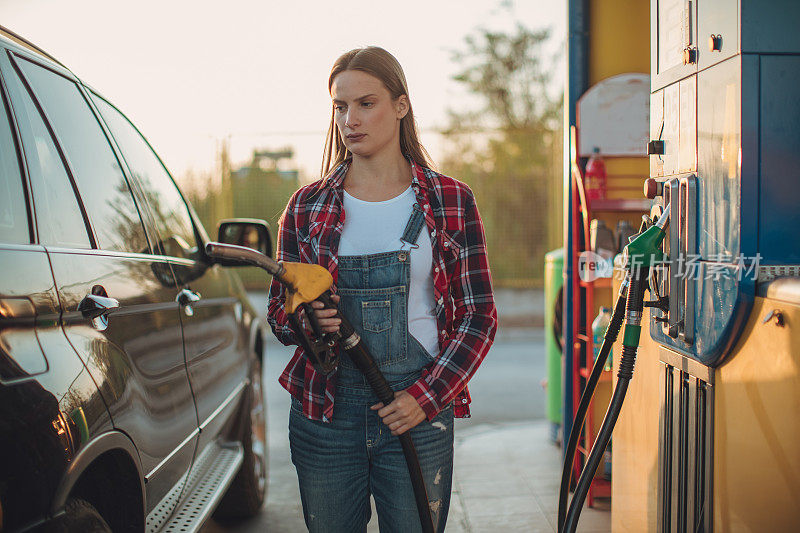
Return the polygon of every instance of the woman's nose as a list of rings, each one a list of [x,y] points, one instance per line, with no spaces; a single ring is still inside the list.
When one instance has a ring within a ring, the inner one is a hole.
[[[347,128],[353,129],[359,125],[360,121],[356,113],[352,110],[348,110],[345,119],[345,124]]]

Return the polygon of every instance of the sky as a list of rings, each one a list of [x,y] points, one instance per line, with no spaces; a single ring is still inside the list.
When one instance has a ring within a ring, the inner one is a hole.
[[[447,109],[474,105],[461,86],[450,78],[460,69],[452,60],[452,51],[464,49],[464,37],[480,28],[511,30],[518,22],[532,29],[552,27],[554,47],[563,45],[566,11],[563,2],[543,0],[453,0],[355,1],[147,0],[126,3],[101,0],[0,0],[0,24],[28,39],[68,66],[75,74],[121,109],[141,130],[179,181],[190,171],[198,173],[214,170],[217,147],[227,140],[234,166],[248,162],[253,149],[277,149],[292,145],[296,154],[289,167],[299,168],[306,181],[317,177],[331,106],[326,81],[334,60],[343,52],[360,46],[379,45],[391,52],[403,66],[422,141],[436,162],[443,148],[435,130],[446,125]]]

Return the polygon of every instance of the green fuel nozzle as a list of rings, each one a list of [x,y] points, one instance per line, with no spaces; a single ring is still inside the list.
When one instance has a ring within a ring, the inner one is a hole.
[[[623,255],[625,262],[626,268],[630,273],[637,267],[646,266],[648,267],[663,262],[664,256],[660,249],[661,244],[666,234],[665,228],[669,221],[670,215],[670,205],[668,204],[664,212],[654,225],[653,225],[640,234],[624,248]]]
[[[631,286],[627,296],[625,323],[623,342],[624,347],[637,348],[639,343],[644,302],[644,292],[646,287],[647,272],[649,268],[664,261],[664,255],[660,248],[666,234],[665,229],[670,217],[670,205],[669,203],[655,224],[648,228],[626,246],[623,253],[626,269],[631,282]],[[632,375],[632,367],[630,371]]]

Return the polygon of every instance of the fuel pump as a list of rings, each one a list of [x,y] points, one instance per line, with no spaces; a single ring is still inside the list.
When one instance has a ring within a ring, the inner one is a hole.
[[[645,110],[649,127],[639,152],[649,167],[623,172],[609,156],[609,187],[623,186],[617,175],[645,176],[650,220],[670,216],[662,244],[665,262],[649,266],[645,279],[650,293],[641,325],[635,380],[630,380],[622,409],[614,425],[613,476],[608,491],[605,482],[593,485],[611,498],[612,531],[790,531],[800,522],[800,403],[788,400],[800,392],[800,296],[800,187],[796,187],[800,153],[800,34],[793,28],[800,15],[800,2],[789,0],[653,0],[635,3],[612,0],[568,0],[568,84],[565,96],[568,125],[584,131],[602,130],[599,142],[615,137],[614,121],[600,120],[581,106],[599,85],[624,71],[649,73],[647,107],[628,103],[628,108]],[[580,366],[585,320],[598,305],[610,305],[604,292],[599,298],[566,270],[565,343],[576,345],[574,360],[565,359],[565,374],[572,373],[576,387],[582,386]],[[579,203],[571,195],[566,220],[566,266],[583,247]],[[568,518],[566,507],[570,475],[565,475],[558,517],[559,530],[574,528],[584,485],[579,481]],[[593,144],[567,137],[570,154]],[[564,411],[572,416],[574,389],[564,394]],[[610,340],[621,323],[616,310],[605,340]],[[594,462],[588,463],[581,478],[594,474]],[[583,425],[582,415],[574,419],[579,432]],[[634,298],[630,278],[626,298]],[[629,127],[619,138],[633,135]],[[573,465],[571,452],[564,461]]]

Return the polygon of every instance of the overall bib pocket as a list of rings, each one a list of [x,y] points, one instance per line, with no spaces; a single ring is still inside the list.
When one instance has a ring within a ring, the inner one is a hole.
[[[341,298],[339,306],[343,315],[348,318],[356,331],[360,336],[381,369],[407,359],[405,335],[400,324],[406,324],[405,307],[406,290],[403,286],[376,289],[353,289],[341,287],[337,292]],[[350,368],[354,368],[348,357],[342,357],[342,364]]]
[[[391,300],[377,300],[375,301],[362,301],[362,324],[364,330],[376,333],[380,333],[392,327],[391,316]]]

